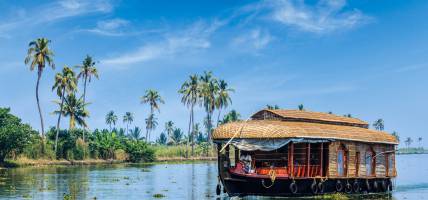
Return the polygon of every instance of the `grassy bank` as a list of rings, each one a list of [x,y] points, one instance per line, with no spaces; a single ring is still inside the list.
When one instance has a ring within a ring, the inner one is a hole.
[[[428,150],[421,147],[417,148],[402,148],[398,149],[398,154],[428,154]]]

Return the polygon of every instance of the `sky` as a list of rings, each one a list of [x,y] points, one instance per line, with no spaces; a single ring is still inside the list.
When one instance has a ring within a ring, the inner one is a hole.
[[[183,82],[192,74],[201,74],[205,71],[212,71],[217,78],[226,80],[235,91],[232,95],[232,103],[223,113],[236,109],[244,120],[268,104],[276,104],[285,109],[296,109],[298,104],[303,104],[306,110],[325,112],[330,111],[338,115],[351,114],[372,124],[377,119],[382,118],[385,122],[385,131],[397,131],[402,141],[409,136],[415,141],[412,146],[418,146],[417,137],[423,137],[422,145],[427,147],[428,97],[428,24],[428,1],[412,0],[360,0],[356,1],[336,0],[305,1],[299,0],[250,0],[236,1],[226,0],[198,1],[136,0],[122,1],[118,0],[10,1],[0,0],[0,107],[10,107],[13,112],[39,131],[40,127],[35,97],[35,89],[37,73],[24,64],[29,42],[40,37],[49,38],[52,42],[50,46],[54,53],[55,70],[48,68],[43,73],[40,88],[41,104],[46,126],[54,126],[57,118],[52,112],[57,108],[53,101],[58,98],[51,89],[54,79],[54,74],[61,71],[62,67],[79,65],[87,54],[91,55],[97,62],[100,78],[89,83],[86,99],[90,102],[88,124],[90,129],[106,128],[105,114],[112,109],[119,117],[119,127],[124,127],[121,116],[128,111],[134,113],[135,119],[131,126],[145,127],[144,120],[148,116],[149,106],[140,104],[140,98],[148,88],[158,90],[165,101],[157,115],[159,126],[154,132],[152,140],[160,134],[166,121],[172,120],[176,126],[187,132],[189,110],[181,104],[178,90]],[[202,108],[196,108],[196,121],[200,123],[205,115]],[[61,126],[68,127],[68,120],[63,120]]]

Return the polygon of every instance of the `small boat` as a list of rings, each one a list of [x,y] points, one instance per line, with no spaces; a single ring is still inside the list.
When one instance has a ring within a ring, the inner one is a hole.
[[[217,145],[219,181],[217,188],[218,195],[223,191],[230,196],[245,196],[249,195],[266,196],[303,196],[337,192],[344,193],[377,193],[393,191],[393,180],[397,175],[395,164],[395,153],[398,142],[394,136],[386,132],[369,129],[368,123],[359,119],[334,115],[326,113],[295,110],[264,110],[254,113],[249,120],[224,124],[215,129],[212,135],[213,141]]]

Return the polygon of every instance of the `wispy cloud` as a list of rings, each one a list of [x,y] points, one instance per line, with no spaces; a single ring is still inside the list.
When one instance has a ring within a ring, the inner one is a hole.
[[[289,27],[295,28],[302,31],[321,34],[339,30],[348,29],[360,24],[367,22],[370,18],[357,9],[350,10],[346,9],[346,0],[320,0],[315,4],[311,5],[299,0],[267,0],[255,4],[249,5],[240,10],[243,12],[252,12],[258,15],[262,15],[273,21],[278,22]],[[251,15],[253,19],[255,14]]]
[[[162,39],[143,45],[134,51],[125,53],[115,57],[107,58],[101,61],[105,65],[113,66],[120,68],[127,65],[133,64],[175,55],[181,53],[201,49],[206,49],[211,46],[210,35],[225,23],[216,20],[211,23],[207,23],[200,21],[193,24],[189,27],[181,31],[172,31],[164,34]]]
[[[400,73],[412,71],[416,71],[428,68],[428,64],[424,63],[423,64],[419,64],[403,66],[395,69],[394,72]]]
[[[237,37],[233,40],[232,45],[241,49],[243,48],[241,47],[245,47],[244,50],[249,50],[249,51],[262,49],[268,45],[273,39],[273,38],[268,31],[258,28],[247,32]]]
[[[112,3],[108,0],[95,0],[91,1],[77,0],[65,0],[49,3],[31,8],[19,8],[17,12],[13,11],[13,15],[9,19],[3,20],[4,22],[0,24],[0,36],[7,38],[11,36],[9,32],[20,28],[24,28],[28,29],[28,26],[34,26],[39,24],[50,23],[69,18],[91,14],[100,13],[107,13],[112,11],[113,7]],[[35,12],[38,16],[34,17]]]

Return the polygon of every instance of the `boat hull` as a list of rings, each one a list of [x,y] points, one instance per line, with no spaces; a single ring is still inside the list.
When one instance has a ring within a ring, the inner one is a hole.
[[[230,174],[231,176],[222,180],[225,191],[227,192],[229,196],[246,196],[250,195],[259,196],[283,196],[287,197],[292,196],[305,196],[341,192],[350,194],[361,193],[383,193],[391,191],[393,186],[390,178],[354,179],[328,179],[322,182],[322,186],[320,186],[321,179],[314,178],[300,179],[276,179],[272,185],[271,179],[265,179],[242,176]],[[298,191],[291,191],[295,188],[289,186],[294,182]],[[314,180],[316,181],[315,186],[313,186]],[[343,188],[339,188],[341,184]]]

